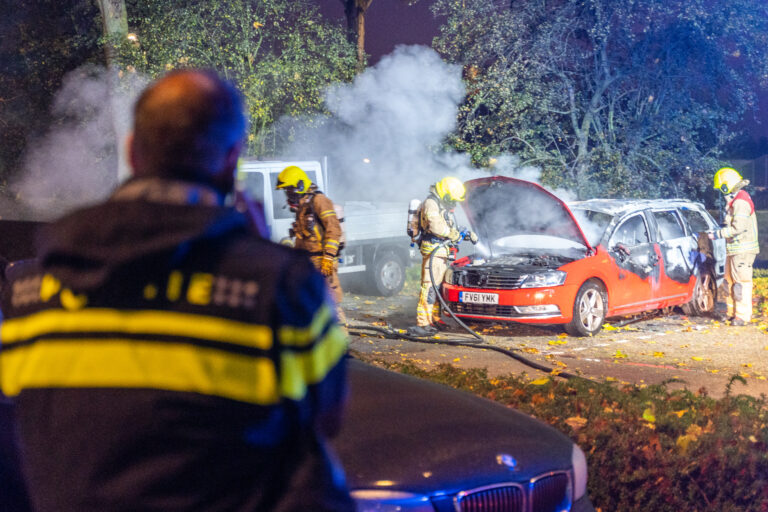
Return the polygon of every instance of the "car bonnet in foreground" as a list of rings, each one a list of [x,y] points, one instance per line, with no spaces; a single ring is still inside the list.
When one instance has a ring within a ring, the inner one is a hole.
[[[350,485],[353,489],[385,487],[414,493],[431,494],[441,490],[447,494],[502,482],[525,482],[546,472],[571,469],[573,444],[567,437],[547,425],[524,414],[496,403],[434,383],[384,370],[350,359],[349,364],[351,398],[344,426],[334,443],[346,470]]]

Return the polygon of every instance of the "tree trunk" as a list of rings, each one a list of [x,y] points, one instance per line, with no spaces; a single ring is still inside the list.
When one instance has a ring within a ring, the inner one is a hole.
[[[102,19],[103,35],[109,39],[113,39],[117,37],[126,35],[128,33],[127,14],[124,0],[96,0],[101,14]],[[111,66],[114,60],[114,47],[109,41],[105,46],[107,68]]]
[[[117,179],[118,183],[128,178],[130,173],[127,163],[125,143],[127,132],[130,128],[120,124],[119,118],[120,106],[116,91],[119,85],[120,76],[115,66],[115,56],[116,52],[114,44],[119,38],[128,36],[127,12],[124,0],[96,0],[102,17],[103,34],[107,40],[105,47],[105,56],[108,75],[110,79],[110,102],[112,125],[115,139],[117,158]]]
[[[348,40],[357,46],[357,62],[359,71],[363,69],[365,62],[365,15],[373,0],[341,0],[344,8],[348,31]]]

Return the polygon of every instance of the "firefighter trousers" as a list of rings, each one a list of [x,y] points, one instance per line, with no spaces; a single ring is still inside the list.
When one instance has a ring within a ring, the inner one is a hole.
[[[430,254],[423,255],[421,271],[421,286],[419,299],[417,307],[417,325],[423,327],[431,325],[440,321],[440,309],[437,304],[437,297],[433,288],[430,276]],[[447,258],[435,256],[432,261],[432,273],[438,290],[442,283],[448,266]]]
[[[336,310],[338,321],[342,326],[346,325],[346,317],[341,305],[343,298],[343,292],[338,275],[338,261],[335,259],[333,272],[330,276],[325,276],[326,284],[330,292],[330,294],[336,304]],[[312,256],[311,259],[316,268],[320,270],[323,257],[321,256]]]
[[[752,314],[753,264],[756,254],[738,254],[728,255],[726,258],[725,278],[727,283],[727,292],[726,300],[728,317],[733,317],[748,322],[752,319]]]

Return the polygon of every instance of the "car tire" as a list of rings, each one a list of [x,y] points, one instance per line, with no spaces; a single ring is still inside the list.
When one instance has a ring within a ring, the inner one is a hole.
[[[691,316],[700,316],[711,313],[715,310],[717,295],[717,288],[715,279],[710,271],[702,269],[696,279],[692,299],[687,303],[682,305],[682,309],[685,314]]]
[[[590,336],[594,335],[600,331],[606,316],[607,308],[607,299],[605,291],[602,285],[595,281],[588,281],[582,285],[577,294],[574,303],[572,320],[564,326],[567,333],[574,336]]]
[[[374,263],[368,273],[369,288],[372,295],[387,296],[393,296],[401,291],[405,282],[405,266],[401,258],[393,251],[385,251],[376,256]]]

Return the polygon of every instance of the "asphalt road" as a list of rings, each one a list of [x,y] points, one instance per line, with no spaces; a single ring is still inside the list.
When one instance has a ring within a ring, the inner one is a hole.
[[[748,326],[736,327],[705,317],[686,317],[678,309],[666,314],[637,320],[622,327],[608,326],[596,336],[585,338],[568,336],[558,327],[537,327],[519,324],[504,325],[485,323],[469,324],[490,346],[510,350],[541,365],[601,381],[627,382],[641,385],[668,382],[670,389],[685,387],[693,391],[704,389],[712,396],[722,396],[733,375],[740,375],[747,383],[733,382],[732,392],[757,396],[768,393],[768,319],[759,319]],[[524,374],[533,379],[542,377],[543,373],[492,349],[457,347],[431,342],[425,343],[388,339],[356,326],[372,326],[404,329],[414,324],[417,296],[414,284],[408,283],[399,296],[385,298],[346,293],[343,304],[351,326],[350,349],[356,357],[372,361],[409,361],[426,368],[446,363],[465,368],[478,367],[487,369],[490,375]],[[438,334],[441,339],[467,338],[459,327]]]

